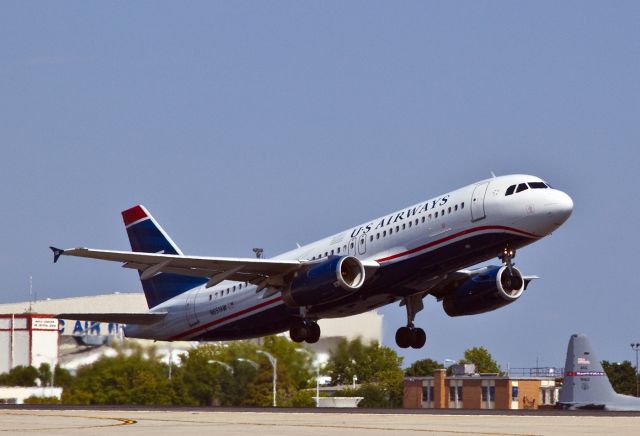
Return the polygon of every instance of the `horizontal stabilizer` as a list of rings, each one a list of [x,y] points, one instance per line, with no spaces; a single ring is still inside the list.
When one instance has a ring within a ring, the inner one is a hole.
[[[167,314],[167,312],[156,312],[152,313],[64,313],[55,315],[55,318],[61,319],[76,320],[110,323],[133,324],[149,325],[161,321]]]

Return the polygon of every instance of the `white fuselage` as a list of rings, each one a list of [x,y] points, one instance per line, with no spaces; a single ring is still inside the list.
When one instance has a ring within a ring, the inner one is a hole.
[[[494,248],[503,243],[518,249],[553,232],[570,216],[573,206],[571,198],[564,192],[541,185],[542,180],[532,175],[509,175],[484,180],[399,210],[277,256],[276,259],[292,259],[311,262],[334,255],[352,255],[366,263],[380,265],[367,279],[356,298],[308,310],[316,318],[344,316],[364,312],[428,288],[428,283],[438,275],[468,267],[495,257],[500,250]],[[170,340],[246,338],[285,330],[286,321],[280,318],[294,316],[300,309],[288,308],[280,293],[268,288],[256,292],[257,286],[250,283],[225,281],[211,288],[197,287],[162,303],[152,310],[169,312],[162,322],[152,326],[132,325],[126,327],[126,336]],[[526,189],[516,192],[520,184],[529,184]],[[513,194],[506,195],[507,189],[514,185]]]

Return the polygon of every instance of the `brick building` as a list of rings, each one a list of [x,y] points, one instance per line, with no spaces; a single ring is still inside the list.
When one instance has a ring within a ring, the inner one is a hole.
[[[433,377],[405,377],[404,382],[404,390],[403,407],[408,408],[426,408],[489,409],[536,409],[542,406],[550,406],[556,403],[558,396],[559,388],[554,377],[520,377],[504,376],[493,374],[467,374],[447,376],[444,369],[434,371]]]

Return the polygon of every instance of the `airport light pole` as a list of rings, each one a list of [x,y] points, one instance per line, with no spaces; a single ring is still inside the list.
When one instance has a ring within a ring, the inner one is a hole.
[[[631,348],[635,351],[636,355],[636,374],[635,372],[636,380],[636,397],[640,397],[640,383],[638,367],[638,354],[640,350],[640,343],[631,343]]]
[[[231,375],[235,374],[233,368],[229,365],[221,361],[217,360],[208,360],[207,364],[217,364],[223,367],[230,372]]]
[[[266,356],[270,362],[273,368],[273,407],[277,407],[276,394],[277,373],[276,368],[277,370],[277,360],[274,356],[267,352],[263,350],[257,350],[257,352]]]
[[[316,359],[315,363],[316,369],[316,396],[315,400],[316,404],[316,407],[319,407],[319,386],[320,368],[320,364],[319,360]],[[304,348],[298,348],[294,351],[305,353],[312,357],[313,357],[313,354],[308,350]]]
[[[258,363],[252,360],[244,358],[236,358],[236,361],[243,362],[247,363],[254,367],[254,369],[258,370],[259,365]]]

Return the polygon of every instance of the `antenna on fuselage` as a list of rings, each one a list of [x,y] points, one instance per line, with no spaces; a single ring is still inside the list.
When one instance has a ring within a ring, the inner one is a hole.
[[[261,259],[263,254],[264,249],[262,248],[253,248],[253,252],[255,253],[256,258]]]
[[[494,172],[493,171],[489,172],[491,173],[492,178],[496,178],[496,176]]]

